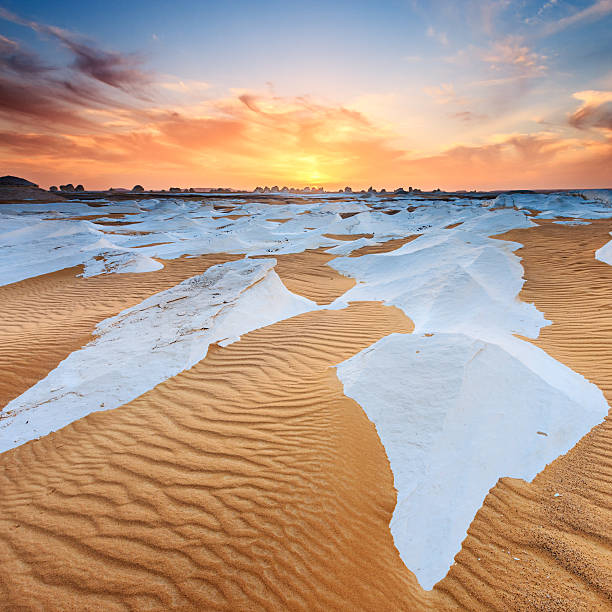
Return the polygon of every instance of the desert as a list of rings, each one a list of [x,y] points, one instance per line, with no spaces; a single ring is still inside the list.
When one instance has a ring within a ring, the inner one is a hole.
[[[305,0],[160,1],[0,0],[0,612],[359,612],[612,612],[612,0]]]
[[[612,210],[609,191],[505,194],[480,199],[450,194],[444,199],[424,194],[284,194],[260,203],[249,194],[218,197],[78,201],[3,205],[1,214],[3,411],[0,423],[2,586],[7,610],[35,604],[47,609],[345,609],[515,609],[546,606],[551,598],[563,609],[607,609],[610,595],[608,453],[609,329],[605,324]]]

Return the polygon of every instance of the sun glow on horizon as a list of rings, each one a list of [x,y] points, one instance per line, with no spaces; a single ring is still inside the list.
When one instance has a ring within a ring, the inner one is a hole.
[[[134,6],[108,12],[108,22],[91,21],[87,39],[68,13],[57,23],[50,5],[31,0],[20,3],[23,16],[2,11],[0,47],[0,161],[10,173],[27,177],[44,186],[68,182],[87,184],[91,189],[140,183],[152,188],[200,185],[253,189],[256,185],[350,185],[359,190],[372,184],[390,189],[405,185],[449,189],[609,187],[612,162],[612,75],[606,47],[612,12],[595,2],[593,10],[571,11],[555,2],[543,14],[536,3],[465,2],[461,7],[441,0],[426,4],[417,0],[406,8],[384,3],[375,6],[317,4],[318,29],[296,25],[310,23],[313,11],[264,0],[258,7],[242,4],[240,14],[223,5],[211,19],[216,27],[202,39],[197,28],[203,5],[190,3],[190,19],[180,19],[182,7],[160,13],[159,6],[139,17],[140,31],[125,30]],[[163,18],[164,33],[143,40],[140,34],[151,20]],[[274,34],[267,37],[256,24],[276,23]],[[230,48],[224,34],[230,23],[234,34]],[[346,28],[331,27],[342,19]],[[74,11],[84,19],[81,5]]]

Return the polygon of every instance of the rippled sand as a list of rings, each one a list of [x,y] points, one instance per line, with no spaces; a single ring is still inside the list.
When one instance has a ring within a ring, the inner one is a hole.
[[[277,255],[271,256],[278,260],[275,269],[285,286],[292,292],[312,300],[321,305],[327,305],[355,285],[355,280],[343,276],[326,264],[336,257],[327,253],[324,248],[305,250],[301,253]]]
[[[446,578],[436,586],[439,591],[450,598],[450,604],[470,609],[571,610],[612,610],[612,423],[609,417],[588,434],[569,452],[552,463],[529,484],[521,480],[505,478],[493,489],[472,524],[454,565]],[[539,227],[508,232],[501,237],[524,244],[517,253],[523,260],[526,282],[519,298],[537,306],[553,324],[543,328],[535,343],[557,359],[599,386],[608,401],[612,400],[612,324],[611,310],[612,266],[595,259],[595,251],[609,241],[612,224],[609,219],[582,226],[565,226],[539,220]]]
[[[505,477],[494,487],[476,517],[449,573],[431,592],[424,592],[398,556],[388,526],[396,501],[391,471],[378,435],[358,404],[345,397],[333,367],[391,332],[410,333],[413,324],[400,310],[373,302],[358,302],[345,309],[313,311],[247,334],[236,344],[211,349],[206,359],[117,410],[92,414],[53,434],[0,455],[0,608],[8,610],[260,610],[454,610],[607,610],[612,608],[612,426],[607,419],[530,483]],[[0,367],[14,378],[0,381],[0,396],[5,402],[38,381],[70,352],[88,342],[96,322],[229,258],[225,255],[168,261],[160,272],[79,278],[73,268],[0,288],[0,326],[5,347],[0,353]],[[593,382],[612,400],[612,327],[609,310],[612,267],[594,259],[594,251],[609,240],[610,220],[572,227],[543,222],[540,227],[509,232],[503,238],[519,241],[527,280],[520,299],[534,303],[554,324],[543,329],[536,344]],[[290,291],[328,305],[355,283],[325,265],[332,257],[320,250],[278,257],[277,272]]]
[[[387,527],[395,504],[390,468],[374,428],[358,405],[344,396],[333,366],[391,332],[410,332],[412,324],[399,310],[374,303],[359,303],[343,310],[308,313],[247,334],[239,343],[211,351],[205,360],[115,411],[95,413],[51,435],[3,454],[0,458],[0,531],[4,601],[13,606],[41,606],[47,609],[128,609],[192,609],[377,608],[382,598],[393,609],[407,609],[419,595],[416,581],[402,565]]]
[[[164,261],[164,269],[154,272],[103,275],[85,278],[78,276],[82,271],[82,267],[69,268],[0,287],[0,373],[0,406],[4,406],[45,376],[73,351],[83,346],[92,339],[91,335],[98,322],[140,302],[152,295],[176,285],[185,279],[203,272],[212,265],[242,258],[238,255],[212,254]]]

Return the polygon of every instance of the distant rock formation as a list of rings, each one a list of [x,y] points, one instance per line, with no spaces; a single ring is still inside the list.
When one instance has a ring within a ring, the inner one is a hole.
[[[74,191],[78,192],[82,192],[85,191],[84,188],[85,187],[81,184],[79,184],[75,187]]]
[[[65,200],[58,195],[41,189],[34,183],[22,178],[8,175],[0,178],[0,203],[6,203],[24,201],[37,201],[60,202]]]
[[[38,188],[38,185],[25,179],[18,177],[7,175],[0,178],[0,187],[10,186],[11,187],[21,187]]]
[[[67,183],[69,184],[61,185],[60,186],[60,191],[67,192],[74,192],[75,190],[74,185],[71,183]]]
[[[281,193],[287,193],[289,192],[289,188],[287,186],[283,186],[281,190]]]
[[[344,189],[344,193],[352,193],[353,191],[351,187],[347,186]]]
[[[140,193],[144,192],[144,187],[141,185],[137,184],[132,188],[132,192],[140,192]]]
[[[177,187],[170,187],[169,190],[169,192],[174,193],[179,193],[183,190],[181,188]]]
[[[50,186],[49,191],[52,192],[56,192],[58,191],[58,187],[54,185],[52,186]]]

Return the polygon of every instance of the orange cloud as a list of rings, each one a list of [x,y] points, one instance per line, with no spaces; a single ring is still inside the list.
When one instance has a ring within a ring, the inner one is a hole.
[[[149,187],[226,185],[251,189],[257,184],[319,185],[337,187],[348,183],[360,189],[371,183],[390,188],[402,185],[456,189],[464,188],[571,187],[605,186],[609,180],[609,169],[612,158],[612,140],[588,140],[562,137],[553,134],[511,135],[481,146],[457,146],[437,155],[420,157],[390,145],[387,136],[361,114],[341,107],[326,106],[307,99],[288,99],[245,95],[211,102],[209,116],[190,117],[176,113],[151,113],[142,128],[124,132],[52,135],[0,132],[0,149],[4,166],[23,169],[21,173],[42,183],[77,180],[92,188],[116,186],[118,176],[124,185],[143,183]]]
[[[505,39],[495,42],[491,48],[483,54],[483,60],[489,64],[492,70],[497,71],[505,71],[510,70],[516,75],[522,77],[533,77],[541,75],[546,69],[546,63],[547,57],[536,53],[523,43],[522,38],[517,36],[507,36]]]
[[[604,91],[588,90],[575,93],[573,97],[584,102],[575,112],[570,115],[569,120],[570,125],[580,129],[584,129],[592,127],[597,128],[603,128],[607,130],[612,130],[612,91]]]
[[[340,106],[323,105],[307,98],[275,98],[246,94],[235,98],[209,101],[204,112],[197,116],[165,111],[134,111],[132,124],[140,127],[128,130],[69,129],[62,134],[25,133],[13,130],[0,133],[0,150],[5,164],[11,167],[37,167],[35,179],[43,183],[41,167],[52,166],[58,174],[51,182],[64,181],[65,173],[79,173],[79,182],[88,181],[90,186],[107,187],[98,177],[121,176],[125,182],[146,182],[153,187],[167,187],[170,183],[207,185],[224,184],[249,187],[260,182],[298,184],[329,184],[345,180],[364,181],[365,177],[385,172],[406,155],[388,146],[386,135],[382,133],[360,113]]]
[[[414,160],[410,164],[426,184],[439,184],[443,187],[508,189],[515,188],[584,188],[596,185],[608,187],[610,180],[610,165],[612,161],[612,139],[604,142],[569,139],[547,134],[509,136],[497,143],[472,147],[458,146],[436,156]]]
[[[159,88],[166,92],[188,91],[183,105],[164,103],[162,93],[155,99],[146,99],[141,89],[153,78],[140,72],[136,57],[100,50],[71,34],[34,23],[23,23],[57,38],[72,54],[71,63],[62,68],[52,67],[8,38],[0,38],[0,162],[9,174],[22,175],[43,185],[73,182],[96,188],[140,183],[150,188],[177,186],[226,186],[251,189],[258,184],[345,186],[360,188],[373,184],[390,188],[405,185],[447,188],[576,187],[607,186],[612,143],[601,129],[586,131],[572,138],[550,133],[509,136],[477,146],[457,146],[436,155],[424,156],[399,145],[399,135],[371,120],[365,113],[307,97],[281,97],[242,91],[230,97],[202,99],[207,84],[187,83]],[[609,128],[609,99],[600,97],[606,92],[580,92],[574,95],[584,104],[570,117],[570,125],[581,128]],[[514,40],[499,48],[499,60],[516,67],[520,74],[538,69],[540,60]],[[443,102],[458,101],[451,85],[429,91]],[[464,109],[455,118],[473,122],[481,120],[483,115]],[[403,138],[410,144],[410,133]]]

